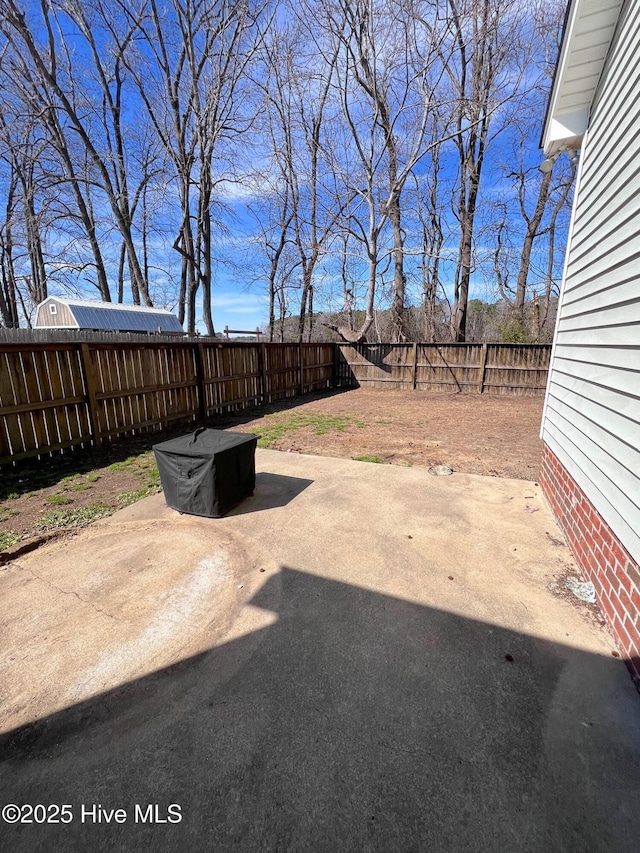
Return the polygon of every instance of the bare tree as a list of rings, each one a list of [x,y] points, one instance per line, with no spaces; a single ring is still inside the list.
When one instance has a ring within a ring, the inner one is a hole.
[[[260,170],[259,177],[263,189],[263,193],[258,201],[254,201],[249,207],[259,229],[260,233],[259,241],[261,253],[265,255],[267,263],[268,317],[269,342],[273,342],[276,328],[276,303],[279,293],[285,289],[292,274],[298,263],[297,259],[291,260],[287,248],[291,246],[290,228],[293,217],[291,206],[290,187],[287,182],[271,181],[270,171]],[[274,184],[270,193],[264,191],[269,183]]]
[[[0,314],[4,327],[15,328],[20,326],[17,299],[18,291],[15,266],[13,236],[13,224],[15,216],[15,201],[17,190],[17,180],[14,170],[10,168],[7,176],[6,193],[6,203],[4,211],[4,219],[0,224]]]
[[[263,8],[247,0],[236,2],[232,0],[173,0],[167,8],[152,0],[148,0],[149,13],[138,25],[143,42],[127,60],[151,123],[171,163],[178,188],[181,209],[180,222],[174,248],[182,257],[182,273],[178,303],[180,321],[186,319],[188,330],[194,332],[196,323],[196,297],[201,287],[203,319],[209,335],[214,333],[211,309],[212,263],[212,215],[213,193],[217,182],[229,176],[215,176],[214,158],[220,155],[219,146],[247,132],[254,116],[247,108],[250,100],[242,89],[246,79],[245,72],[254,55],[258,42],[257,21]],[[129,4],[119,0],[125,10]]]
[[[570,175],[561,180],[556,191],[546,230],[547,236],[547,248],[542,307],[538,306],[534,319],[535,339],[539,340],[549,318],[552,298],[559,294],[559,278],[554,274],[558,260],[556,250],[559,216],[568,209],[570,202],[570,196],[574,183],[576,166],[575,161],[571,164],[572,168]],[[534,296],[537,302],[538,295],[536,290]]]
[[[507,320],[510,335],[522,340],[539,340],[548,317],[554,283],[554,271],[558,262],[555,243],[558,220],[567,209],[574,179],[577,157],[563,158],[558,162],[553,161],[551,170],[543,172],[539,169],[540,159],[538,151],[531,154],[528,127],[535,124],[544,107],[562,27],[561,9],[557,6],[542,5],[534,10],[533,25],[536,40],[544,49],[535,53],[529,69],[530,83],[526,98],[519,103],[518,121],[513,123],[511,148],[504,147],[508,164],[518,163],[517,167],[503,166],[503,173],[508,181],[504,189],[513,189],[514,203],[510,203],[507,191],[498,207],[500,212],[493,229],[496,236],[494,255],[494,271],[500,295],[508,307]],[[539,289],[543,295],[542,306],[539,299]],[[532,294],[532,305],[527,301]],[[537,78],[531,73],[537,69]]]
[[[107,73],[99,56],[93,56],[102,86],[102,97],[97,104],[87,99],[88,91],[85,87],[81,104],[74,100],[71,82],[79,71],[72,64],[73,55],[60,40],[64,28],[59,25],[58,14],[67,14],[67,3],[56,4],[40,0],[40,20],[32,26],[15,0],[0,0],[0,29],[17,55],[30,59],[30,76],[40,92],[42,100],[50,99],[52,109],[60,111],[85,149],[96,174],[96,178],[105,194],[127,252],[134,302],[142,300],[149,305],[151,301],[139,262],[134,238],[131,211],[125,185],[122,181],[123,153],[119,122],[122,79],[120,70],[122,59],[122,52],[115,51],[113,64]],[[82,28],[79,3],[70,2],[68,11]],[[96,138],[96,128],[102,120],[104,133]],[[44,40],[37,39],[36,32],[44,34]],[[111,83],[115,86],[115,95],[111,89]]]
[[[94,66],[97,84],[102,106],[100,117],[104,139],[108,141],[108,155],[105,161],[128,234],[133,232],[135,211],[139,194],[132,195],[130,187],[133,172],[129,150],[132,140],[126,138],[126,128],[123,120],[125,89],[125,55],[132,40],[137,34],[140,21],[143,15],[144,5],[128,17],[115,16],[112,4],[106,6],[99,0],[94,5],[78,0],[65,0],[62,9],[75,25],[85,41]],[[126,253],[131,278],[132,296],[135,304],[152,304],[146,275],[133,248],[133,240],[123,233],[123,246]],[[107,33],[109,37],[108,51],[98,40],[103,33]],[[146,173],[141,182],[143,187],[148,177]]]
[[[8,163],[10,171],[10,199],[7,211],[7,217],[9,248],[13,242],[11,221],[17,209],[17,198],[19,194],[21,215],[28,261],[28,271],[24,271],[21,276],[24,280],[29,298],[36,304],[47,297],[47,279],[44,256],[43,239],[45,211],[39,207],[38,181],[37,172],[39,156],[42,152],[44,144],[37,127],[30,116],[22,120],[14,120],[10,129],[5,113],[0,111],[0,136],[4,144],[5,153],[3,158]],[[13,255],[12,251],[5,256],[6,263],[13,262]],[[14,270],[10,277],[14,284],[18,280]]]
[[[558,218],[567,207],[575,176],[575,163],[570,163],[568,168],[563,164],[537,176],[537,166],[509,173],[516,185],[520,215],[524,224],[519,249],[508,237],[513,228],[514,213],[506,203],[500,203],[500,215],[495,225],[494,272],[499,294],[509,309],[506,319],[509,337],[524,341],[539,339],[548,317],[556,279],[554,273],[558,260],[556,253],[556,235]],[[534,263],[534,248],[541,240],[546,240],[542,263]],[[530,188],[537,192],[531,210],[528,205],[527,192]],[[533,308],[531,315],[526,311],[531,289]],[[538,290],[542,290],[543,302],[540,306]],[[534,283],[530,281],[534,271]]]
[[[422,339],[428,342],[435,342],[437,338],[436,318],[438,297],[444,292],[441,280],[441,270],[445,241],[444,205],[440,180],[442,168],[442,145],[436,143],[429,151],[428,165],[423,163],[424,174],[413,173],[415,212],[419,225],[421,298],[422,306]],[[438,112],[434,111],[431,121],[432,125],[431,138],[436,140],[443,135]]]
[[[43,99],[43,92],[34,82],[28,66],[21,58],[13,57],[12,68],[8,73],[4,67],[3,88],[6,94],[9,83],[24,106],[28,105],[33,117],[37,117],[39,130],[43,135],[44,145],[33,159],[33,166],[37,164],[39,172],[38,181],[40,194],[48,192],[50,196],[50,205],[54,212],[59,233],[68,231],[78,224],[90,246],[96,275],[96,285],[103,301],[110,301],[111,297],[103,255],[98,237],[98,225],[94,212],[92,197],[93,187],[86,150],[80,149],[78,162],[78,152],[73,150],[73,143],[60,119],[59,111],[47,100]],[[15,127],[10,129],[5,120],[3,125],[5,136],[15,135]],[[72,191],[72,200],[67,197],[66,188]],[[74,233],[72,240],[78,240],[78,234]]]
[[[266,268],[268,303],[268,340],[273,343],[276,332],[276,302],[280,307],[283,303],[282,292],[286,290],[299,262],[296,256],[291,257],[292,240],[290,230],[293,217],[289,184],[281,180],[277,169],[271,161],[266,168],[261,168],[253,175],[253,179],[260,182],[262,191],[258,198],[252,201],[248,208],[259,230],[259,236],[254,238],[254,242],[258,247],[258,254],[266,260]],[[264,273],[264,268],[260,262],[260,280]],[[271,111],[265,111],[268,117]]]
[[[308,44],[315,46],[316,33],[313,21],[303,14],[288,26],[271,32],[263,45],[264,60],[256,84],[264,91],[271,159],[278,176],[275,186],[280,197],[279,208],[286,212],[287,232],[297,251],[300,286],[300,305],[298,321],[298,340],[302,340],[305,333],[311,339],[313,327],[314,276],[330,238],[348,200],[342,190],[344,185],[335,183],[339,178],[326,158],[330,132],[326,125],[326,113],[330,105],[339,48],[335,45],[326,50],[317,50],[318,61],[313,62]]]
[[[283,335],[288,314],[287,336],[311,340],[318,315],[340,295],[344,317],[327,324],[346,340],[365,340],[374,327],[397,342],[415,334],[419,314],[425,339],[437,338],[451,298],[449,333],[458,341],[466,338],[467,306],[476,278],[492,269],[512,313],[531,323],[530,337],[545,335],[557,279],[556,247],[562,242],[570,193],[567,171],[558,165],[549,179],[537,175],[529,130],[537,120],[548,81],[546,69],[557,46],[556,1],[538,2],[533,10],[514,0],[305,0],[275,4],[261,0],[0,0],[0,187],[3,215],[0,224],[0,315],[5,325],[15,324],[53,285],[81,293],[88,283],[104,298],[150,303],[160,291],[192,332],[200,319],[213,335],[212,292],[229,225],[248,197],[257,225],[252,244],[261,252],[262,278],[268,295],[270,339]],[[485,176],[494,177],[507,144],[523,154],[498,205],[491,205]],[[233,180],[242,192],[228,192]]]
[[[440,100],[440,85],[447,60],[443,25],[437,5],[426,5],[411,1],[379,4],[371,0],[337,0],[335,10],[327,13],[332,36],[340,43],[344,68],[342,100],[345,116],[363,172],[363,184],[356,188],[370,212],[367,243],[369,263],[378,264],[379,239],[387,223],[391,230],[392,306],[392,338],[401,341],[405,336],[403,317],[405,306],[406,279],[402,198],[407,181],[414,168],[430,149],[434,140],[426,138],[429,118]],[[376,274],[370,271],[369,280],[375,286]]]
[[[520,23],[517,3],[512,0],[448,0],[456,61],[447,64],[450,85],[457,101],[454,141],[458,163],[458,185],[455,193],[454,212],[459,225],[459,242],[454,284],[454,302],[451,318],[451,334],[454,341],[465,341],[466,317],[471,277],[474,270],[474,230],[483,168],[490,138],[490,129],[496,110],[518,94],[522,65],[526,60],[518,30]],[[518,49],[521,54],[517,63],[515,57]]]

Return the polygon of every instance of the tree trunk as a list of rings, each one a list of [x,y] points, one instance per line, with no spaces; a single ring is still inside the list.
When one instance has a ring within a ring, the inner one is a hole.
[[[401,225],[400,197],[395,194],[391,201],[389,212],[389,218],[392,224],[393,236],[393,263],[394,271],[393,288],[394,294],[391,309],[392,342],[402,342],[406,340],[405,317],[405,300],[406,278],[404,271],[404,243]]]
[[[13,254],[13,243],[11,223],[16,186],[15,173],[12,173],[7,193],[6,216],[6,223],[4,229],[4,236],[0,241],[0,273],[2,277],[2,286],[0,290],[0,310],[4,327],[9,328],[19,328],[19,318],[16,299],[17,287]]]
[[[513,311],[515,316],[524,326],[525,322],[524,309],[526,301],[527,282],[530,266],[533,244],[540,227],[548,201],[552,172],[542,173],[536,205],[533,215],[528,219],[526,230],[521,251]]]

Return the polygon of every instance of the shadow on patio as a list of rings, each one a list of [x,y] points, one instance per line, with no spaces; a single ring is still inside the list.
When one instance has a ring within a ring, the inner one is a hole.
[[[72,803],[75,818],[71,825],[4,826],[3,848],[13,851],[49,850],[380,851],[633,851],[640,833],[640,706],[622,662],[285,566],[263,584],[247,605],[270,612],[276,621],[265,627],[7,734],[0,739],[0,786],[4,803]],[[171,802],[181,806],[182,823],[154,825],[134,823],[134,804],[158,803],[162,816]],[[80,807],[100,803],[104,809],[124,808],[129,819],[123,825],[97,825],[80,819]]]

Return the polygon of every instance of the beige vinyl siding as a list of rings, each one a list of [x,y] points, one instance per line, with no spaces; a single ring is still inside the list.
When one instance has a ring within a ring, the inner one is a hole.
[[[576,192],[574,217],[562,292],[542,430],[542,436],[634,558],[640,560],[640,78],[637,61],[640,44],[640,1],[626,3],[592,108],[586,144],[583,151],[579,186]]]
[[[78,325],[73,316],[68,306],[64,305],[53,298],[52,297],[39,307],[36,325],[38,327],[73,328],[78,328]],[[52,314],[50,308],[51,303],[56,305],[56,314]]]

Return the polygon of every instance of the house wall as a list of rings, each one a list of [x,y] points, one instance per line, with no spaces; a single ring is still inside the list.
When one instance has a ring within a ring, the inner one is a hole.
[[[640,690],[640,565],[624,547],[617,536],[600,515],[584,492],[545,444],[540,477],[540,483],[556,516],[564,530],[569,544],[584,577],[594,584],[597,601],[636,684]]]
[[[592,107],[591,118],[584,145],[554,345],[542,427],[546,465],[543,484],[583,571],[596,583],[599,603],[617,635],[622,651],[628,656],[631,639],[637,651],[640,634],[639,576],[635,573],[640,562],[640,76],[637,72],[637,54],[640,43],[640,18],[635,0],[625,5]],[[609,614],[613,595],[621,588],[631,590],[621,626]],[[582,553],[583,537],[605,529],[610,547]],[[613,559],[614,545],[627,555],[623,562]]]
[[[39,306],[36,318],[36,327],[76,328],[77,324],[73,317],[71,312],[67,306],[52,298],[47,300]],[[56,314],[52,314],[50,310],[50,304],[55,304],[57,310]]]

